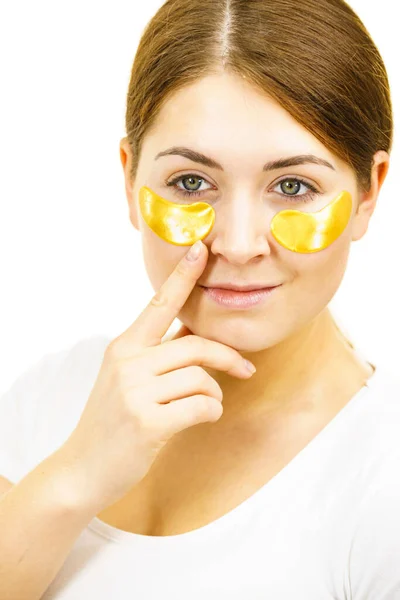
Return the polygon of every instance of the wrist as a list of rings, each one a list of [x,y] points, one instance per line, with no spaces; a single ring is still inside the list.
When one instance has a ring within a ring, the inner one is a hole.
[[[61,500],[63,505],[67,510],[80,513],[84,513],[90,516],[95,516],[100,509],[97,505],[98,500],[92,490],[87,475],[80,462],[76,457],[74,457],[67,446],[63,445],[48,457],[42,464],[46,463],[45,468],[52,472],[52,477],[49,479],[51,487],[51,493]]]

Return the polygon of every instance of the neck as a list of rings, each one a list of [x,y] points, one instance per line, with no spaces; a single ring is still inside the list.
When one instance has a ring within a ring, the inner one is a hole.
[[[296,410],[298,404],[306,400],[316,404],[319,398],[325,402],[347,385],[351,389],[361,387],[371,374],[371,367],[357,357],[351,344],[339,329],[327,307],[313,321],[289,338],[270,348],[254,353],[241,352],[242,356],[250,360],[258,370],[249,380],[241,380],[220,371],[206,369],[217,381],[223,392],[223,404],[224,412],[221,418],[225,423],[230,419],[254,416],[268,412],[275,413],[284,412],[291,409]]]

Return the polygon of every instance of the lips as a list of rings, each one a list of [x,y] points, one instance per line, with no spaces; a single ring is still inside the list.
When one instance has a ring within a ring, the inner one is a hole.
[[[231,284],[216,284],[211,286],[200,286],[210,289],[230,290],[240,292],[245,292],[261,290],[267,290],[272,289],[279,286],[280,284],[273,285],[259,284],[254,284],[240,285],[242,286]]]
[[[280,286],[273,286],[275,287],[243,291],[239,291],[232,289],[227,289],[221,288],[200,286],[206,296],[219,305],[226,308],[240,310],[247,309],[262,304],[275,295]]]

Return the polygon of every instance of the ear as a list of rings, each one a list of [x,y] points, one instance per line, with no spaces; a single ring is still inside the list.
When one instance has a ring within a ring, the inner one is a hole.
[[[373,164],[371,174],[371,188],[366,192],[360,192],[357,210],[354,217],[352,225],[352,241],[356,241],[362,238],[367,231],[370,219],[375,209],[380,190],[388,172],[390,161],[390,156],[386,151],[380,150],[373,156]]]
[[[137,207],[135,200],[133,188],[134,187],[134,183],[131,178],[132,154],[132,150],[127,137],[123,137],[120,142],[120,158],[124,172],[125,184],[125,191],[128,202],[130,219],[133,226],[138,230],[139,230]]]

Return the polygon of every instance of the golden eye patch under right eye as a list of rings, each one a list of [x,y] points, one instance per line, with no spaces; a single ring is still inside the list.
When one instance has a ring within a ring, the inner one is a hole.
[[[159,237],[172,244],[180,246],[192,245],[198,240],[206,237],[215,223],[215,212],[210,204],[203,202],[196,202],[189,205],[177,204],[166,200],[146,186],[142,186],[139,191],[139,203],[142,215],[147,224]]]

